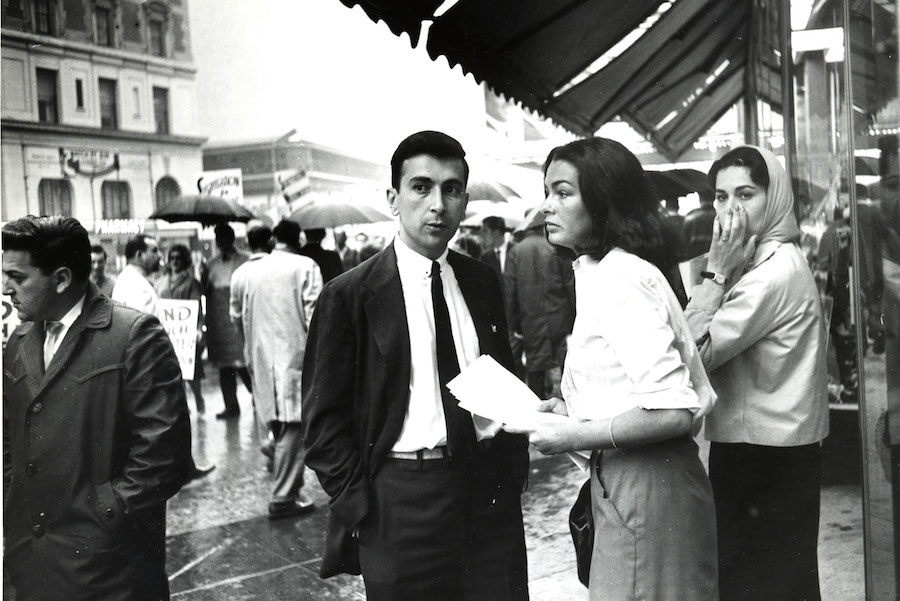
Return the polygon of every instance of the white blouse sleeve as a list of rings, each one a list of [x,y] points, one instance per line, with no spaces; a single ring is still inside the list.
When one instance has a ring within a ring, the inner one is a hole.
[[[639,278],[632,274],[620,274],[613,290],[606,290],[598,295],[598,311],[594,314],[597,331],[617,357],[626,375],[633,384],[631,403],[644,409],[688,409],[695,413],[702,408],[697,394],[691,386],[690,373],[676,345],[676,336],[670,321],[665,294],[653,288],[661,284],[645,278]]]

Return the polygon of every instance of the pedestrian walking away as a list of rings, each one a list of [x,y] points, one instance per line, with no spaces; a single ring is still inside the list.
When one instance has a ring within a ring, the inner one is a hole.
[[[300,515],[313,510],[313,502],[302,492],[304,469],[304,447],[301,426],[301,377],[307,332],[322,285],[321,271],[311,258],[295,254],[290,248],[290,242],[299,238],[300,226],[292,221],[282,221],[274,228],[275,246],[270,255],[264,253],[254,231],[254,258],[237,269],[232,278],[230,304],[231,315],[253,380],[255,394],[255,409],[260,422],[267,426],[265,450],[271,448],[274,483],[268,514],[271,519]],[[273,443],[268,444],[269,432]]]

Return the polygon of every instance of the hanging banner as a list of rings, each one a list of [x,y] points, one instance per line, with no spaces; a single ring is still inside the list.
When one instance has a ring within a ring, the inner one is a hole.
[[[181,367],[183,379],[193,381],[196,367],[196,354],[199,308],[199,301],[188,300],[159,299],[157,308],[158,316],[173,345]]]
[[[102,176],[119,169],[119,154],[104,150],[73,149],[59,148],[60,161],[64,175],[75,176],[79,175],[92,178]]]
[[[201,195],[218,197],[235,202],[240,205],[243,205],[243,195],[242,172],[240,168],[236,169],[228,169],[208,171],[202,172],[197,179],[197,185],[198,191]]]

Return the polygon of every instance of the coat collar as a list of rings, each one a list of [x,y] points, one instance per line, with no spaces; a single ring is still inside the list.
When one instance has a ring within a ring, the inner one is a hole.
[[[88,284],[83,311],[70,328],[46,370],[43,369],[43,347],[44,329],[40,323],[32,322],[24,325],[15,332],[21,338],[19,353],[27,372],[33,395],[37,397],[67,364],[81,343],[84,329],[101,329],[111,324],[113,301],[101,294],[93,281]]]

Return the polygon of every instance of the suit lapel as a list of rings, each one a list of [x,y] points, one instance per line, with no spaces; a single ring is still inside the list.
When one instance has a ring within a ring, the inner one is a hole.
[[[457,253],[451,251],[448,255],[448,261],[452,267],[456,278],[474,323],[479,343],[480,353],[493,355],[495,351],[492,334],[497,331],[498,325],[492,319],[490,303],[483,286],[479,280],[476,273],[468,269]]]
[[[410,360],[410,347],[405,306],[394,248],[392,244],[386,251],[369,260],[377,260],[378,264],[373,269],[368,279],[363,284],[371,295],[364,303],[365,310],[370,326],[370,331],[385,362],[389,381],[398,382],[397,389],[409,386]]]

